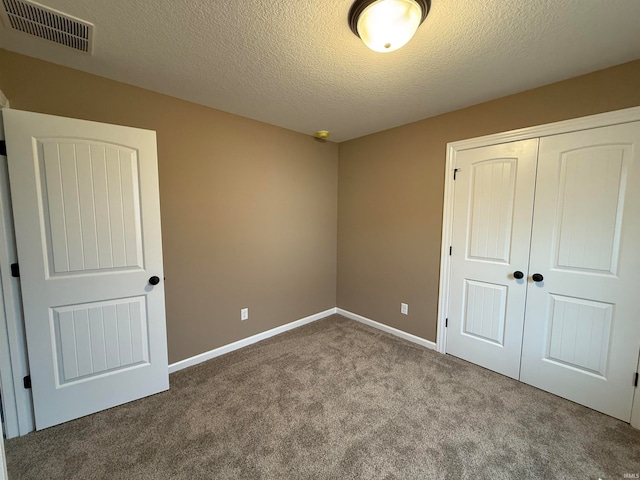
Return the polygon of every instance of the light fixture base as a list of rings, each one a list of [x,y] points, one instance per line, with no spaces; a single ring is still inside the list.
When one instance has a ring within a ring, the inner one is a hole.
[[[348,14],[348,20],[350,28],[356,36],[360,37],[357,27],[358,20],[360,15],[366,8],[377,0],[356,0],[351,7]],[[431,5],[431,0],[413,0],[420,6],[422,14],[420,24],[422,24],[428,15]]]

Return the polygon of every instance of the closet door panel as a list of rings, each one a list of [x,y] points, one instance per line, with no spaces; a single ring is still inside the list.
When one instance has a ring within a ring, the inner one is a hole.
[[[461,151],[457,154],[451,268],[449,321],[446,352],[514,378],[518,378],[519,371],[526,290],[525,281],[514,278],[514,271],[523,271],[525,275],[528,264],[537,148],[538,141],[535,139]]]
[[[542,138],[540,143],[522,356],[520,380],[626,421],[630,420],[634,389],[632,382],[638,360],[640,340],[640,323],[637,319],[637,290],[640,278],[640,122],[619,125]],[[533,273],[542,275],[543,281],[534,281]]]

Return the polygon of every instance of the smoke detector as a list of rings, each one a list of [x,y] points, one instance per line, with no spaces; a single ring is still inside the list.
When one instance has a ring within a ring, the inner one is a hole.
[[[91,54],[93,47],[93,32],[94,26],[90,23],[28,0],[1,0],[0,14],[6,27],[48,40],[79,51]]]

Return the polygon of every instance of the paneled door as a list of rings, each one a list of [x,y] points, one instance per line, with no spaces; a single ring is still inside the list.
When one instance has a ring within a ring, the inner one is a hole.
[[[640,275],[640,121],[461,151],[457,153],[448,308],[447,352],[454,355],[628,422],[631,418],[640,343],[640,323],[637,316]]]
[[[519,375],[523,325],[526,295],[526,280],[534,194],[538,140],[534,139],[466,150],[458,153],[456,160],[456,171],[448,327],[446,352],[516,379]]]
[[[640,122],[541,138],[530,260],[530,272],[523,344],[521,380],[538,387],[626,421],[630,420],[640,340],[640,331],[638,290],[640,281]]]
[[[167,355],[156,143],[154,132],[131,128],[12,110],[3,110],[30,370],[36,427],[41,429],[168,389]]]

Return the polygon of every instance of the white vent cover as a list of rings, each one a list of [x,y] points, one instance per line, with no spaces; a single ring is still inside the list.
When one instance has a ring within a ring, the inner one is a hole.
[[[92,53],[93,28],[92,24],[28,0],[1,0],[3,8],[0,13],[7,27],[23,32],[87,53]]]

